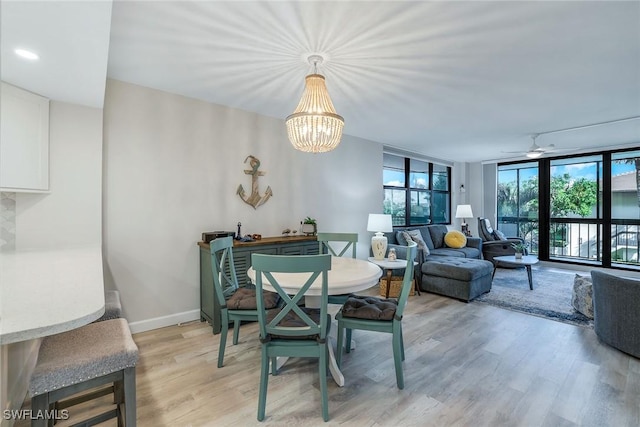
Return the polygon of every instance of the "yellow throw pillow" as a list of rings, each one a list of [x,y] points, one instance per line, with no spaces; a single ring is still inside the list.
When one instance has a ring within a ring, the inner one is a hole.
[[[462,248],[466,246],[467,240],[466,236],[462,232],[455,230],[453,230],[446,233],[444,240],[446,245],[451,248]]]

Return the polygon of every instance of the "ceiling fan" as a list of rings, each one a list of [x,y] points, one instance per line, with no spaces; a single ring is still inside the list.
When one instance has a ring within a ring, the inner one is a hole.
[[[561,151],[556,149],[554,143],[546,146],[539,146],[536,142],[536,138],[541,134],[531,134],[532,144],[527,151],[503,151],[503,153],[516,154],[524,155],[529,158],[538,158],[547,153],[558,151]]]

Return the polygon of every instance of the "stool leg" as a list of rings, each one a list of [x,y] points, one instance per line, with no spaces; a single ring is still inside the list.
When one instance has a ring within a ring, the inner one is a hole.
[[[31,409],[34,416],[39,413],[44,413],[49,410],[49,393],[44,393],[39,395],[32,397],[31,402]],[[31,419],[31,427],[47,427],[48,422],[45,417],[35,417],[39,419]]]
[[[124,389],[125,411],[125,427],[136,427],[136,390],[135,367],[124,368]]]

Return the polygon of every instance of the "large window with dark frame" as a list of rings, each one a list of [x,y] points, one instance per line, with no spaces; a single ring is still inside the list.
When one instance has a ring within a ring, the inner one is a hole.
[[[383,209],[384,213],[392,215],[393,225],[398,226],[423,225],[433,223],[449,224],[451,220],[450,208],[451,200],[450,188],[451,184],[451,167],[415,159],[384,153],[383,158],[383,180],[384,196]]]
[[[498,192],[497,196],[498,228],[506,234],[524,237],[530,244],[532,251],[543,259],[600,265],[604,267],[640,268],[640,149],[611,151],[498,165]]]

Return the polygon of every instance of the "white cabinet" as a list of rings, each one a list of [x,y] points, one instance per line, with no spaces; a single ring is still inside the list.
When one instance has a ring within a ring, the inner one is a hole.
[[[14,192],[49,192],[49,100],[45,98],[3,82],[2,81],[0,93],[0,190]]]

